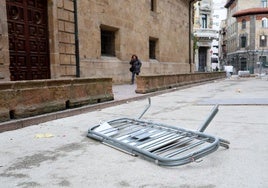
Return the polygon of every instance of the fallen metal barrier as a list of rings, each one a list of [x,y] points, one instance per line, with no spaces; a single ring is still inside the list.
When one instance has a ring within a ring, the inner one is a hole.
[[[223,139],[210,135],[204,133],[204,131],[218,111],[218,105],[215,106],[208,117],[198,129],[197,131],[193,131],[175,127],[150,121],[141,120],[142,117],[151,105],[151,101],[149,97],[149,104],[138,119],[124,118],[115,119],[107,122],[103,122],[89,129],[87,136],[112,147],[136,156],[140,156],[152,161],[159,165],[166,166],[176,166],[186,164],[197,160],[217,150],[219,146],[229,148],[229,142]]]

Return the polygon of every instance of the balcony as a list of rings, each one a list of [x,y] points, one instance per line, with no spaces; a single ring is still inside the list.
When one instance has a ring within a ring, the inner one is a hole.
[[[199,40],[212,41],[213,39],[217,39],[218,37],[218,31],[213,29],[201,28],[199,29],[195,29],[194,32],[194,36],[198,38]]]

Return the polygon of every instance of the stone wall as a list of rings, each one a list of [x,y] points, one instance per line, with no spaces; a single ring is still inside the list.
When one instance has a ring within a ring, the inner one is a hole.
[[[10,82],[6,82],[0,83],[0,121],[6,121],[12,119],[22,118],[66,109],[84,105],[97,103],[105,101],[113,100],[114,98],[112,90],[112,78],[100,78],[98,79],[73,79],[51,80],[20,81]]]
[[[189,1],[181,0],[161,1],[157,1],[156,11],[151,11],[150,6],[150,1],[137,1],[115,0],[111,1],[103,0],[95,1],[91,0],[85,1],[81,0],[78,4],[78,18],[79,34],[80,72],[82,77],[99,77],[103,75],[108,77],[112,77],[114,82],[118,84],[122,83],[126,83],[130,81],[129,62],[132,54],[137,54],[143,64],[142,70],[141,74],[171,74],[190,73],[189,40]],[[101,31],[102,27],[115,33],[115,56],[104,56],[101,52]],[[153,60],[149,58],[149,39],[156,39],[156,59]]]
[[[7,22],[6,9],[6,4],[1,2],[0,5],[0,82],[4,80],[8,80],[10,76],[9,67],[9,53],[8,48],[9,50],[8,37],[8,29]]]
[[[79,53],[80,65],[78,66],[76,61],[75,36],[75,13],[73,0],[47,0],[48,20],[48,31],[50,58],[50,67],[51,79],[72,78],[79,76],[85,78],[89,78],[112,77],[115,83],[128,83],[130,75],[128,63],[132,54],[137,54],[144,63],[144,70],[141,74],[168,74],[189,73],[191,59],[189,56],[189,29],[190,25],[189,20],[190,13],[189,8],[190,4],[190,0],[184,0],[156,1],[156,9],[152,12],[150,1],[104,0],[83,0],[77,1],[77,10],[79,46]],[[5,0],[0,6],[0,81],[6,81],[10,80],[9,65],[9,50],[7,21]],[[115,31],[115,57],[109,57],[101,55],[101,40],[100,35],[101,27],[110,29]],[[152,60],[149,57],[149,39],[156,40],[156,59]],[[76,74],[79,69],[79,75]]]
[[[57,62],[54,62],[60,65],[59,73],[55,75],[58,77],[75,77],[76,75],[76,69],[75,48],[75,28],[74,11],[74,7],[73,3],[75,3],[71,0],[58,0],[56,5],[57,5],[57,24],[58,36],[58,44],[59,58]]]
[[[50,59],[51,77],[52,79],[65,78],[72,78],[77,76],[76,73],[75,35],[75,22],[74,2],[71,0],[57,0],[59,1],[52,0],[48,0],[48,17],[49,39]]]
[[[138,76],[137,79],[137,86],[136,93],[141,93],[143,94],[156,91],[167,89],[184,85],[202,82],[218,79],[226,77],[226,73],[224,72],[208,72],[204,73],[200,73],[186,74],[166,75],[154,75],[148,76],[150,75],[142,76]]]

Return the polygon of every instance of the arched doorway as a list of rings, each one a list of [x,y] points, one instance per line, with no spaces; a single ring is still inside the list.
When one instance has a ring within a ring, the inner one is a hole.
[[[48,34],[47,11],[47,0],[6,0],[8,28],[9,42],[10,64],[9,68],[12,81],[19,80],[49,79],[50,77],[49,47],[48,40]]]

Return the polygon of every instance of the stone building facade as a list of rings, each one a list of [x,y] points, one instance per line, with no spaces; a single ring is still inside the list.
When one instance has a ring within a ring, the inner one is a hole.
[[[194,50],[195,62],[195,71],[201,72],[212,71],[211,60],[211,55],[210,51],[213,39],[217,39],[217,30],[213,29],[212,26],[212,12],[213,14],[212,6],[213,8],[212,0],[201,0],[203,1],[199,1],[194,4],[194,24],[193,29],[194,33],[193,36],[195,40]]]
[[[80,77],[85,78],[112,77],[115,83],[126,83],[130,80],[129,61],[132,54],[137,54],[143,63],[141,74],[169,74],[188,73],[192,72],[191,25],[192,4],[196,0],[172,0],[168,1],[154,0],[133,1],[127,0],[47,0],[42,1],[32,0],[27,1],[17,0],[5,0],[0,6],[0,81],[47,79],[54,79]]]
[[[224,20],[222,20],[220,25],[219,38],[219,59],[220,67],[223,69],[226,64],[227,66],[227,50],[226,46],[227,42],[226,35],[226,19]]]
[[[268,7],[267,0],[228,0],[225,6],[228,10],[227,12],[226,27],[226,42],[227,57],[226,64],[234,66],[234,74],[241,70],[242,71],[248,70],[251,74],[256,73],[262,73],[263,71],[267,71],[268,65],[267,56],[268,58]]]

